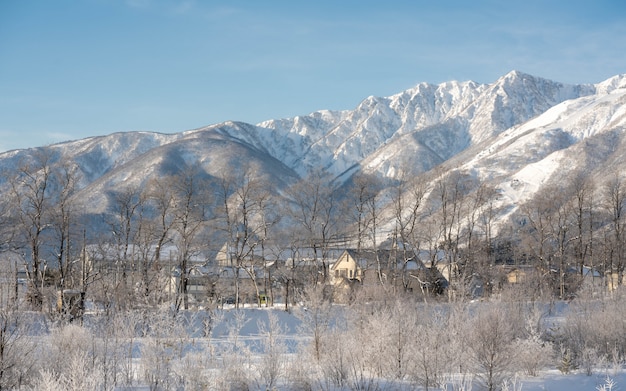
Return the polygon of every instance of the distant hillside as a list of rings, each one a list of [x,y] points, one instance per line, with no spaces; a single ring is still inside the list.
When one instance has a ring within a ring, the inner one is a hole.
[[[608,172],[626,173],[624,134],[626,127],[626,76],[620,75],[595,85],[568,85],[513,71],[491,84],[452,81],[436,85],[424,83],[389,97],[367,97],[354,110],[314,112],[306,116],[266,121],[256,125],[229,122],[174,134],[163,134],[143,132],[119,133],[63,143],[45,147],[0,153],[1,188],[7,192],[7,178],[37,154],[48,153],[52,164],[76,163],[80,180],[75,197],[82,199],[89,214],[106,214],[113,194],[127,188],[143,188],[150,179],[196,167],[215,180],[240,167],[253,167],[256,175],[271,184],[275,193],[284,195],[285,190],[309,172],[323,170],[331,174],[328,179],[335,187],[347,182],[358,173],[390,179],[426,174],[440,176],[449,171],[462,171],[499,190],[500,219],[511,215],[521,203],[530,200],[543,188],[559,183],[568,173],[600,178]]]

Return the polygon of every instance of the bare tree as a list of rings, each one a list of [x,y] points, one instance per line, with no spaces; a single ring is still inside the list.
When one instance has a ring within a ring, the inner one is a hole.
[[[411,373],[418,349],[414,346],[418,321],[418,314],[415,307],[407,302],[397,299],[389,306],[378,308],[374,311],[367,308],[355,309],[355,312],[364,318],[355,323],[353,327],[357,329],[355,333],[360,333],[360,340],[371,349],[368,353],[369,369],[379,376],[402,380]],[[371,339],[371,343],[366,343],[367,339]]]
[[[99,388],[101,379],[99,369],[94,359],[88,359],[93,357],[94,338],[89,330],[75,324],[66,324],[52,330],[45,340],[46,343],[42,344],[42,356],[47,358],[41,362],[41,372],[51,377],[48,381],[53,380],[59,388],[75,391],[92,387]]]
[[[346,192],[347,196],[345,200],[346,215],[351,216],[352,222],[356,224],[356,248],[358,253],[363,248],[367,232],[371,223],[370,215],[368,208],[371,199],[376,196],[375,191],[375,178],[361,173],[356,175],[352,178],[352,182],[349,188]]]
[[[3,260],[0,264],[2,278],[5,282],[2,287],[0,295],[0,306],[16,309],[17,311],[19,302],[18,265],[18,258],[14,251],[14,238],[17,233],[14,228],[15,224],[11,199],[8,197],[0,200],[0,250]]]
[[[43,256],[45,243],[44,236],[50,225],[50,214],[53,201],[51,184],[52,180],[52,157],[50,153],[36,153],[32,161],[22,163],[14,177],[10,178],[11,192],[17,224],[16,228],[18,232],[19,237],[25,241],[25,246],[30,250],[30,262],[25,263],[29,285],[29,301],[34,310],[41,310],[43,303],[43,281],[47,263]]]
[[[555,204],[551,196],[545,192],[540,192],[532,201],[521,206],[521,230],[520,228],[521,251],[527,253],[539,271],[538,288],[542,290],[546,282],[550,282],[550,273],[553,254],[552,246],[554,237],[551,225]]]
[[[172,186],[174,190],[174,216],[173,229],[175,236],[174,242],[177,249],[178,265],[180,276],[177,292],[176,309],[179,309],[182,303],[184,309],[189,309],[188,282],[191,257],[198,253],[198,247],[202,241],[200,237],[208,219],[209,206],[212,199],[206,191],[208,183],[201,179],[201,172],[199,168],[195,167],[184,171],[177,176],[173,178]]]
[[[145,201],[140,190],[134,187],[128,187],[112,194],[113,201],[112,205],[113,219],[109,223],[114,242],[113,247],[114,254],[105,254],[105,257],[113,256],[115,260],[114,271],[114,281],[116,301],[117,308],[122,308],[130,304],[132,293],[131,288],[133,284],[129,279],[133,277],[136,269],[136,249],[135,244],[137,240],[137,234],[139,231],[139,224],[145,203]]]
[[[450,315],[436,307],[426,306],[420,309],[420,313],[425,314],[419,316],[411,330],[413,334],[407,347],[408,352],[412,355],[412,359],[409,363],[407,372],[412,379],[419,382],[426,390],[441,384],[445,372],[451,369],[450,362],[450,354],[451,342],[449,336],[449,321]],[[453,333],[454,336],[464,338],[454,333]],[[415,312],[412,316],[416,317]]]
[[[626,225],[625,221],[626,215],[626,186],[617,173],[604,185],[604,199],[603,205],[610,218],[610,225],[611,239],[609,249],[609,262],[607,270],[617,274],[617,285],[623,284],[624,264],[624,241],[626,237]]]
[[[454,295],[454,292],[460,290],[463,284],[461,277],[458,272],[461,268],[456,269],[460,262],[461,244],[463,230],[462,221],[465,205],[471,184],[463,173],[454,171],[449,174],[438,179],[435,184],[431,194],[431,200],[435,203],[438,213],[434,215],[438,219],[439,239],[438,247],[445,252],[446,261],[450,285],[448,291],[450,300]]]
[[[337,229],[336,213],[339,207],[337,200],[337,195],[332,188],[329,174],[323,171],[314,171],[291,187],[289,191],[291,205],[290,216],[302,231],[304,245],[312,250],[315,263],[320,262],[320,273],[322,277],[322,283],[326,283],[328,276],[328,254],[335,241],[339,239]],[[317,284],[318,279],[316,274],[315,280]]]
[[[261,251],[260,256],[263,263],[263,280],[264,292],[266,296],[266,305],[268,297],[270,301],[269,305],[273,305],[274,301],[272,269],[268,266],[273,262],[267,259],[268,254],[267,251],[268,244],[272,242],[274,232],[277,224],[280,222],[281,218],[275,198],[267,187],[265,182],[260,188],[256,198],[258,213],[258,219],[260,223],[259,231],[259,235]],[[277,240],[274,240],[274,244],[271,248],[271,253],[275,258],[275,262],[279,262],[282,251]],[[261,305],[260,296],[257,295],[258,304]]]
[[[396,243],[400,242],[399,244],[404,255],[403,259],[411,259],[421,247],[421,239],[418,231],[418,227],[421,217],[420,213],[423,206],[426,189],[425,185],[419,178],[416,180],[411,180],[407,178],[400,178],[392,191],[392,199],[394,207],[395,226],[394,235]]]
[[[572,191],[572,187],[559,188],[549,187],[542,190],[529,206],[525,207],[527,221],[531,223],[527,232],[533,240],[534,244],[530,249],[540,261],[540,270],[548,277],[554,269],[558,274],[554,279],[559,297],[564,298],[568,290],[575,287],[567,281],[570,274],[570,261],[572,253],[572,244],[578,243],[578,237],[581,233],[578,229],[582,217],[578,212],[578,205],[579,199],[576,195],[576,190]]]
[[[257,304],[261,306],[261,299],[258,280],[257,269],[262,267],[264,272],[264,286],[268,287],[265,278],[267,270],[265,256],[265,242],[268,237],[269,229],[273,222],[268,213],[270,192],[265,189],[261,180],[250,167],[244,174],[235,194],[234,201],[238,225],[236,254],[240,255],[237,259],[237,264],[241,266],[250,279],[255,290]],[[260,264],[257,255],[260,249]]]
[[[497,390],[509,371],[513,356],[513,352],[511,348],[515,335],[511,327],[509,318],[503,309],[493,305],[485,305],[476,309],[477,312],[473,318],[472,323],[472,332],[469,345],[473,361],[479,371],[478,375],[481,380],[489,391]]]
[[[78,179],[77,168],[75,165],[67,164],[63,164],[55,176],[55,184],[58,188],[58,198],[53,208],[51,224],[54,229],[54,234],[56,241],[56,258],[59,275],[59,284],[61,305],[65,313],[70,310],[65,301],[65,294],[61,293],[67,288],[82,287],[80,281],[74,281],[74,277],[73,268],[75,259],[73,258],[79,253],[74,248],[74,236],[79,234],[76,229],[78,224],[77,213],[73,197],[76,191]],[[83,304],[81,295],[81,302],[74,304],[80,307],[81,312]]]
[[[380,188],[380,184],[373,180],[370,185],[369,195],[365,201],[366,203],[367,220],[370,222],[367,226],[369,234],[369,240],[373,249],[376,263],[376,272],[380,285],[385,289],[386,282],[383,276],[383,266],[381,263],[380,254],[378,250],[379,222],[381,218],[381,212],[379,206],[380,200],[379,196]],[[385,270],[389,271],[391,275],[390,277],[394,278],[397,265],[394,257],[392,265],[389,263],[391,259],[386,260],[389,262],[385,266]]]
[[[328,332],[333,314],[331,305],[324,296],[323,286],[317,285],[309,285],[306,289],[304,301],[305,305],[296,315],[302,320],[301,328],[302,332],[312,336],[312,352],[315,359],[318,363],[322,355],[324,340]]]
[[[258,326],[261,337],[261,347],[263,351],[263,364],[260,368],[260,375],[266,389],[270,390],[275,388],[279,380],[285,375],[286,359],[285,355],[287,348],[282,338],[285,332],[284,328],[280,323],[278,316],[272,311],[267,312],[268,319],[267,324],[259,319]]]
[[[482,206],[479,213],[478,222],[479,230],[482,231],[483,237],[483,243],[484,255],[491,263],[495,262],[494,256],[495,254],[494,247],[494,228],[497,211],[498,211],[495,205],[495,201],[497,197],[496,190],[491,187],[488,192],[485,202]]]
[[[261,247],[267,236],[269,228],[265,213],[269,203],[268,199],[269,193],[264,190],[260,179],[256,175],[253,169],[249,167],[241,171],[222,177],[219,198],[222,206],[220,211],[221,219],[221,226],[227,237],[228,255],[231,259],[231,265],[233,269],[235,282],[235,306],[239,308],[240,296],[240,273],[245,272],[251,280],[256,293],[257,300],[260,304],[260,293],[258,288],[257,279],[256,260],[255,255],[258,247]]]
[[[571,209],[568,200],[566,197],[556,197],[553,213],[548,216],[550,229],[553,243],[557,246],[554,254],[559,263],[559,283],[559,298],[565,298],[566,288],[566,276],[568,272],[569,264],[567,254],[570,245],[575,238],[572,236],[572,228],[573,224],[572,220]]]
[[[376,276],[382,287],[386,284],[383,276],[386,271],[393,272],[388,265],[382,265],[377,251],[380,235],[379,228],[382,210],[380,193],[383,186],[379,180],[373,176],[368,175],[361,173],[352,178],[352,182],[346,192],[346,196],[341,206],[347,210],[343,213],[349,217],[347,226],[343,229],[352,229],[352,224],[356,225],[356,244],[357,254],[361,254],[364,247],[373,252],[375,265],[363,265],[364,268],[373,267],[376,273]],[[363,276],[368,275],[365,268]],[[353,235],[344,235],[350,237]]]
[[[143,300],[147,302],[151,300],[160,301],[162,295],[164,284],[160,280],[165,277],[169,277],[171,270],[167,270],[163,276],[162,255],[164,248],[172,239],[171,235],[175,221],[174,209],[175,205],[175,195],[173,186],[173,179],[169,177],[152,179],[144,190],[142,197],[145,201],[145,206],[147,210],[139,215],[137,238],[136,243],[138,247],[138,260]]]
[[[584,266],[590,262],[593,268],[593,249],[596,207],[594,197],[594,183],[586,176],[578,175],[571,178],[571,185],[574,195],[573,205],[574,209],[575,229],[575,247],[574,251],[578,273],[582,276],[584,272]]]
[[[286,249],[290,255],[283,268],[278,268],[278,279],[284,284],[284,289],[285,311],[289,311],[290,305],[295,304],[308,282],[306,277],[308,274],[309,264],[301,253],[301,238],[299,232],[287,224],[277,226],[279,231],[277,236],[284,238],[276,242],[277,249],[275,251],[276,256],[283,252],[281,249]]]
[[[491,247],[491,221],[493,218],[493,206],[492,202],[496,193],[494,188],[484,184],[476,184],[472,186],[475,190],[468,196],[468,199],[464,222],[465,228],[465,244],[464,253],[466,273],[476,273],[484,278],[484,284],[490,290],[493,277],[492,268],[494,260],[490,255]],[[483,227],[484,231],[480,232]]]
[[[29,336],[25,324],[22,319],[22,314],[13,308],[0,308],[0,390],[19,389],[21,385],[26,385],[28,381],[36,361],[35,352],[36,345]]]
[[[164,247],[168,242],[171,239],[169,235],[174,224],[173,211],[175,204],[175,194],[168,180],[153,179],[148,186],[148,196],[154,208],[155,232],[155,238],[154,261],[157,265],[160,263]]]

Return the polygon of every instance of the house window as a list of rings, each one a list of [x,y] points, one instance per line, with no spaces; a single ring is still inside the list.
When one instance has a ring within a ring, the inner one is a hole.
[[[339,277],[340,276],[340,272],[339,269],[336,269],[335,272],[335,277]]]
[[[353,270],[350,270],[349,273],[349,278],[352,279],[353,277]]]

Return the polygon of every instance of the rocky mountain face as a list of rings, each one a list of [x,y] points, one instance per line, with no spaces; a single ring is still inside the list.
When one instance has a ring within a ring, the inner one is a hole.
[[[417,176],[433,169],[462,170],[496,187],[502,193],[501,202],[515,204],[531,198],[543,186],[556,181],[567,172],[579,171],[592,175],[601,175],[607,171],[626,172],[624,133],[626,129],[626,75],[617,76],[596,85],[568,85],[513,71],[491,84],[452,81],[436,85],[423,83],[390,97],[367,97],[354,110],[336,111],[320,111],[292,118],[269,120],[256,125],[229,122],[175,134],[162,134],[142,132],[119,133],[31,149],[0,153],[0,170],[5,173],[0,179],[0,187],[5,186],[9,174],[44,150],[55,164],[75,162],[79,170],[79,193],[94,213],[106,211],[109,192],[130,186],[141,187],[151,178],[178,172],[186,167],[199,167],[209,176],[217,178],[241,165],[251,166],[279,192],[311,171],[322,169],[330,173],[335,184],[345,182],[358,172],[393,178],[407,172]]]
[[[393,96],[386,98],[368,97],[353,111],[334,112],[317,112],[308,116],[282,120],[265,121],[258,126],[271,130],[264,140],[266,145],[273,144],[284,155],[279,158],[301,173],[323,161],[327,169],[337,175],[358,166],[366,170],[389,176],[394,176],[394,168],[408,159],[412,166],[418,165],[423,171],[446,161],[472,145],[476,145],[511,127],[522,123],[544,112],[558,103],[595,93],[595,87],[587,85],[569,86],[513,71],[490,85],[471,82],[450,82],[439,85],[422,84]],[[288,149],[282,148],[280,140],[287,134],[291,142]]]

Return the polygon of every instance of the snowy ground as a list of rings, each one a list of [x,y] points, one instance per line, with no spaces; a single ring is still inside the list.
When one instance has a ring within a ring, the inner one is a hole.
[[[523,378],[520,380],[521,386],[521,391],[588,391],[598,390],[607,391],[612,389],[608,387],[602,389],[603,386],[608,385],[607,380],[607,376],[614,382],[612,390],[626,390],[626,372],[622,369],[617,372],[609,370],[607,375],[605,370],[600,370],[596,373],[590,376],[582,373],[576,373],[564,375],[557,370],[543,372],[540,377],[534,378]]]
[[[612,367],[605,365],[594,370],[593,374],[588,375],[581,370],[575,370],[568,374],[564,374],[555,368],[542,371],[538,377],[520,376],[515,376],[504,390],[509,391],[609,391],[626,390],[626,368],[620,367]],[[298,342],[310,337],[300,333],[301,320],[294,315],[281,310],[273,309],[246,308],[242,310],[245,314],[245,324],[239,334],[253,350],[260,345],[261,334],[260,325],[267,324],[268,318],[268,311],[274,312],[279,318],[282,328],[285,332],[284,339],[288,345],[293,347]],[[220,322],[214,329],[212,334],[215,342],[219,343],[220,339],[226,340],[229,336],[228,326],[232,323],[236,310],[230,308],[223,311]],[[470,391],[461,387],[460,382],[450,382],[446,391]],[[546,320],[547,322],[558,323],[560,318],[556,315]],[[383,389],[393,390],[395,386],[385,387],[384,379],[380,384]],[[479,386],[475,384],[473,390],[480,390]],[[557,313],[564,309],[557,309]]]
[[[55,361],[68,361],[68,355],[74,356],[82,349],[88,350],[98,345],[127,365],[109,367],[120,380],[121,390],[148,390],[156,377],[160,378],[159,389],[228,389],[230,382],[242,378],[246,387],[229,387],[236,389],[265,390],[268,383],[265,373],[274,362],[282,368],[276,381],[268,390],[285,391],[295,388],[330,391],[349,390],[421,390],[414,382],[377,378],[366,369],[362,373],[356,366],[348,368],[350,379],[342,388],[329,381],[328,368],[335,369],[339,362],[333,361],[333,341],[338,342],[343,356],[358,365],[360,355],[384,360],[378,344],[374,350],[363,349],[371,340],[372,329],[364,328],[360,338],[350,330],[339,339],[330,332],[323,334],[331,354],[319,361],[312,361],[313,335],[307,325],[315,309],[299,306],[287,313],[280,305],[273,308],[228,308],[213,311],[195,310],[183,311],[174,319],[167,309],[154,314],[135,312],[124,313],[120,323],[113,324],[133,331],[127,333],[122,330],[117,337],[101,335],[98,331],[106,320],[101,314],[92,312],[85,317],[84,329],[76,325],[41,323],[34,335],[42,338],[42,349],[53,369]],[[556,369],[554,363],[540,371],[536,377],[512,375],[502,391],[626,391],[626,367],[599,361],[589,376],[580,368],[565,374]],[[446,387],[430,390],[453,391],[477,391],[482,389],[474,375],[466,374],[445,375]],[[565,302],[546,304],[547,318],[543,319],[545,329],[554,328],[563,322],[569,304]],[[352,307],[332,306],[326,314],[330,327],[346,333],[343,320],[351,315]],[[72,389],[93,389],[91,385],[80,383],[72,388],[63,383],[51,382],[46,386],[35,384],[35,389],[41,390]],[[83,376],[91,376],[90,370],[102,370],[97,366],[86,371]],[[425,346],[420,344],[412,354],[417,354]],[[299,376],[307,382],[298,384]],[[466,305],[481,305],[477,302]]]

